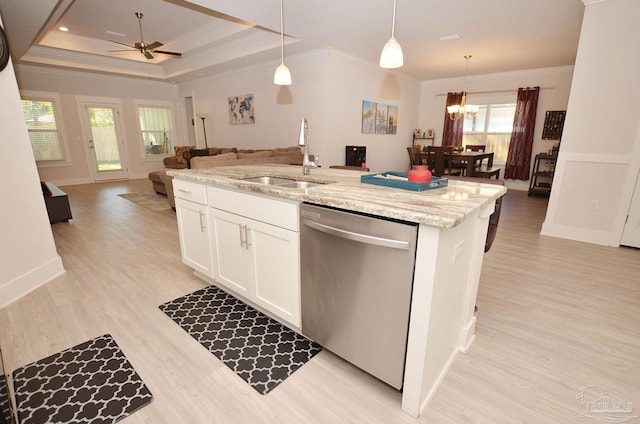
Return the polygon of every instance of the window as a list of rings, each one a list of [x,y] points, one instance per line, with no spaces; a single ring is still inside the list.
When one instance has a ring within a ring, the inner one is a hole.
[[[138,111],[140,127],[144,149],[145,156],[163,155],[170,154],[173,150],[171,141],[173,128],[172,123],[172,115],[170,107],[153,106],[139,106]]]
[[[486,145],[486,151],[494,152],[494,161],[501,162],[506,162],[509,144],[511,136],[514,116],[515,114],[515,104],[490,104],[479,106],[478,112],[475,117],[465,117],[463,133],[463,145],[471,144]]]
[[[58,116],[55,102],[49,99],[22,99],[22,108],[35,160],[39,162],[52,161],[64,161],[66,157],[60,129]]]

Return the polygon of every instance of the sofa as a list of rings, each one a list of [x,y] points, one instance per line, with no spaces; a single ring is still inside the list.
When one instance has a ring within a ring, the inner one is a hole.
[[[302,164],[303,156],[299,147],[295,146],[282,148],[264,149],[213,148],[203,149],[195,149],[195,146],[176,146],[174,156],[164,158],[163,162],[165,169],[149,173],[149,178],[152,183],[153,190],[158,193],[167,195],[170,206],[175,210],[175,202],[172,183],[173,177],[166,174],[167,169],[202,169],[225,166],[260,164]]]

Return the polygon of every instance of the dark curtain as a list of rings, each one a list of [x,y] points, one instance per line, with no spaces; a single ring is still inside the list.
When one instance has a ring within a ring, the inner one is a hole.
[[[505,179],[529,180],[532,148],[538,99],[540,87],[530,88],[518,88],[517,100],[512,133],[509,145],[504,175]]]
[[[445,106],[445,112],[443,130],[442,146],[461,146],[462,144],[463,130],[464,118],[457,120],[451,120]],[[450,93],[447,94],[447,99],[446,106],[459,105],[462,100],[462,92],[458,93]]]

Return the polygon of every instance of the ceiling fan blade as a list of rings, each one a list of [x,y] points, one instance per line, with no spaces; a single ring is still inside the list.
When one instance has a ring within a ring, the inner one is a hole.
[[[157,48],[162,46],[164,44],[157,41],[146,46],[147,49],[151,50],[155,50]]]
[[[163,54],[179,57],[183,56],[182,55],[182,53],[166,51],[156,50],[154,50],[154,53]]]
[[[129,49],[120,49],[118,50],[110,50],[107,52],[133,52],[137,50]]]
[[[129,47],[133,49],[135,49],[138,47],[130,45],[123,43],[112,40],[108,40],[113,43],[118,44]]]
[[[147,59],[153,59],[153,56],[150,51],[146,50],[145,50],[142,52]]]

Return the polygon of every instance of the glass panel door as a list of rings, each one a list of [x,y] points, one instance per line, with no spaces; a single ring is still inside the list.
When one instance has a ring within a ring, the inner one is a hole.
[[[88,145],[93,167],[94,177],[95,181],[100,181],[116,179],[129,179],[128,170],[124,162],[122,138],[118,120],[118,111],[116,107],[112,105],[93,105],[85,104],[84,107],[89,126]]]

